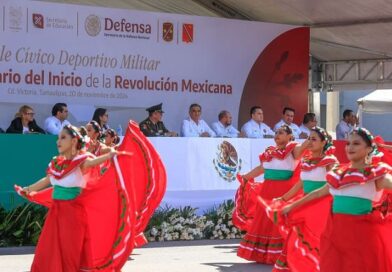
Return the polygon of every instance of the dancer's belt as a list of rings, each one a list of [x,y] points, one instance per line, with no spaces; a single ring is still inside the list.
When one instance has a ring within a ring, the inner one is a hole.
[[[303,180],[303,190],[305,194],[307,194],[318,189],[322,187],[326,184],[326,181],[317,181],[307,180]]]
[[[286,180],[290,179],[293,175],[293,171],[289,170],[283,170],[269,169],[265,169],[264,178],[264,179],[273,180]]]
[[[348,196],[334,195],[333,198],[333,213],[338,213],[347,214],[358,215],[367,214],[371,212],[372,210],[372,201],[368,199],[361,198]]]
[[[62,200],[70,200],[76,198],[81,193],[82,189],[83,188],[77,187],[65,187],[57,185],[54,185],[52,196],[53,199]]]

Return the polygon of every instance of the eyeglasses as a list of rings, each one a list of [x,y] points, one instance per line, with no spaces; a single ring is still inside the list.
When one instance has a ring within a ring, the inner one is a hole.
[[[33,116],[36,114],[33,112],[29,112],[24,114],[28,115]]]

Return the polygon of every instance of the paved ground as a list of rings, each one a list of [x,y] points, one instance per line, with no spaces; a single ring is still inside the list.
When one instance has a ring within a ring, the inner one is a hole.
[[[239,242],[238,240],[208,241],[176,242],[152,243],[143,248],[135,249],[128,262],[124,267],[122,272],[211,272],[215,271],[226,272],[270,272],[273,267],[264,265],[248,262],[236,256],[236,250]],[[32,261],[34,248],[28,247],[22,248],[0,248],[0,272],[24,272],[29,271],[29,267]]]

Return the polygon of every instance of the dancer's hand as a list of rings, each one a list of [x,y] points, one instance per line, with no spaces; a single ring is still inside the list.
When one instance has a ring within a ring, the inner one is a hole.
[[[22,190],[22,192],[26,194],[27,196],[30,192],[29,187],[23,187]]]
[[[26,187],[21,188],[21,193],[27,196],[30,196],[36,193],[30,189],[30,186],[26,186]]]
[[[274,201],[279,202],[286,202],[283,197],[277,197],[279,198],[274,198],[273,201],[276,202]]]
[[[290,211],[291,211],[292,207],[291,205],[286,205],[282,210],[282,215],[286,215],[287,216]]]
[[[250,179],[249,176],[245,174],[246,175],[241,175],[241,176],[244,181],[248,181]]]

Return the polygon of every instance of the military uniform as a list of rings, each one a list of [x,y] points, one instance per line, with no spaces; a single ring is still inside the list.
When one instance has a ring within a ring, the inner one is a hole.
[[[143,133],[145,136],[150,137],[161,136],[165,136],[165,133],[169,132],[164,125],[162,121],[158,121],[158,122],[154,124],[149,117],[148,117],[139,124],[140,129]],[[159,112],[164,113],[162,110],[162,102],[161,104],[155,105],[150,107],[146,109],[150,114],[155,112]]]
[[[159,136],[163,136],[166,134],[165,133],[169,132],[164,125],[164,123],[160,121],[155,124],[148,118],[144,120],[139,124],[140,129],[143,133],[145,136],[150,137]]]

